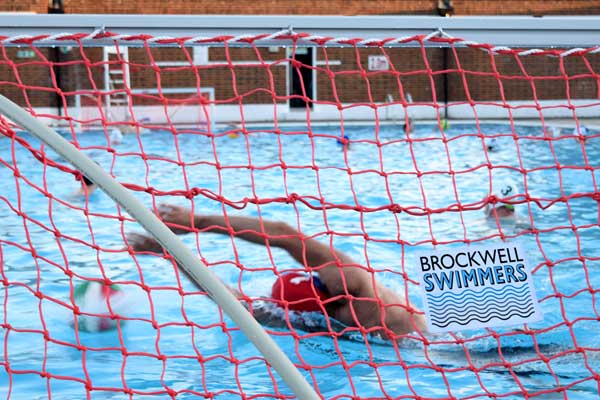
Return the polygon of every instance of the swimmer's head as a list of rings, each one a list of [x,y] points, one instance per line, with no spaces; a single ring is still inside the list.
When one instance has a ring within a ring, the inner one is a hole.
[[[97,185],[90,179],[86,176],[82,174],[81,177],[81,186],[77,193],[77,194],[82,195],[90,195],[96,191]]]
[[[119,144],[121,143],[123,139],[123,135],[120,129],[119,129],[115,127],[111,130],[109,138],[112,145],[113,144]]]
[[[561,135],[561,128],[556,126],[551,126],[547,128],[547,132],[550,137],[557,137]]]
[[[316,275],[312,276],[307,274],[296,272],[292,272],[280,276],[273,284],[272,289],[271,297],[275,300],[282,306],[286,305],[288,309],[301,312],[322,312],[322,302],[328,298],[327,289]]]
[[[404,123],[403,128],[403,129],[405,133],[409,134],[411,133],[413,124],[411,119],[409,118],[407,122]]]
[[[337,144],[343,146],[350,146],[350,139],[348,135],[344,135],[342,138],[338,138],[337,140]]]
[[[579,135],[579,134],[583,135],[587,135],[589,134],[589,130],[586,126],[582,125],[578,126],[580,127],[575,127],[573,130],[573,135]]]
[[[590,133],[589,129],[586,126],[582,125],[578,127],[575,127],[572,134],[577,137],[575,138],[581,142],[585,142],[587,139],[587,137]]]
[[[81,181],[81,188],[79,192],[80,194],[84,194],[87,191],[88,194],[91,194],[96,188],[96,184],[88,177],[84,174],[82,172],[81,177],[77,176],[76,175],[76,179]],[[93,161],[99,166],[100,166],[99,162]]]
[[[87,176],[83,175],[82,176],[82,184],[85,184],[83,185],[88,186],[95,185],[93,181],[90,180]]]
[[[487,147],[487,150],[493,152],[499,149],[498,148],[497,139],[495,138],[491,138],[493,139],[490,139],[486,147]]]
[[[494,196],[499,199],[503,199],[511,197],[517,195],[517,186],[511,181],[505,181],[500,184],[498,189],[493,192]],[[515,213],[515,205],[506,203],[498,205],[494,208],[498,217],[504,217],[513,216]]]

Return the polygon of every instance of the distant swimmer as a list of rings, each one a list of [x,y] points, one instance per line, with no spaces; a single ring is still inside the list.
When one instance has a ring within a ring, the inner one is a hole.
[[[575,127],[572,132],[573,135],[580,135],[585,136],[589,134],[590,133],[588,128],[586,126],[582,125],[578,127]]]
[[[408,134],[411,133],[413,124],[412,120],[409,117],[406,122],[403,124],[403,128],[404,132]]]
[[[81,182],[81,186],[77,192],[75,193],[78,195],[83,195],[81,196],[90,195],[96,190],[97,186],[94,182],[84,175],[82,175]]]
[[[406,134],[410,134],[412,131],[413,126],[413,122],[407,110],[407,115],[405,123],[403,125],[403,129]],[[412,104],[413,103],[413,99],[411,94],[407,92],[406,99],[408,104]]]
[[[499,150],[499,146],[496,138],[491,138],[487,143],[486,147],[488,151],[493,152],[495,152]]]
[[[349,149],[350,147],[350,139],[348,135],[343,135],[343,137],[337,139],[337,144],[344,147]]]
[[[111,130],[109,138],[111,146],[112,145],[116,145],[121,143],[123,139],[123,135],[120,129],[115,127]]]
[[[580,125],[575,127],[572,132],[573,136],[576,136],[577,141],[585,142],[587,138],[586,138],[590,133],[589,129],[585,126],[584,125]]]
[[[242,132],[242,125],[238,122],[230,122],[225,126],[225,130],[228,131],[227,136],[232,139],[235,139],[240,137],[240,132]]]
[[[558,137],[561,135],[562,131],[560,127],[555,126],[551,126],[547,128],[547,132],[550,137]]]
[[[516,219],[515,208],[514,204],[503,203],[494,205],[487,204],[484,211],[488,218],[495,218],[507,220],[508,219]],[[516,185],[513,183],[508,181],[503,183],[498,191],[493,191],[493,196],[498,199],[502,199],[517,195]]]
[[[88,196],[95,192],[96,188],[97,190],[97,185],[89,178],[85,175],[81,173],[81,178],[76,178],[81,181],[81,185],[80,187],[75,194],[81,196]],[[101,165],[98,162],[94,161],[97,165]]]

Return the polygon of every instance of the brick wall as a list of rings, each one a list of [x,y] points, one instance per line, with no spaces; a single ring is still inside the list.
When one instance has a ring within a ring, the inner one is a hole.
[[[402,99],[402,94],[411,93],[415,101],[434,103],[444,101],[447,92],[449,101],[483,101],[536,99],[597,98],[599,89],[596,72],[600,69],[600,54],[564,58],[541,56],[516,57],[505,55],[492,56],[478,49],[459,48],[455,50],[435,48],[375,49],[319,48],[317,52],[318,65],[311,67],[315,70],[316,96],[317,101],[341,103],[368,102],[385,102],[390,94],[395,101]],[[149,52],[133,48],[129,51],[131,84],[135,88],[214,88],[217,101],[234,104],[283,103],[288,100],[286,80],[289,72],[284,63],[285,53],[282,49],[272,53],[267,48],[251,49],[232,48],[227,51],[223,48],[212,48],[209,53],[212,64],[195,66],[185,65],[156,65],[165,61],[185,61],[193,58],[191,49],[153,49]],[[87,47],[84,60],[79,49],[74,48],[60,52],[60,64],[53,70],[51,66],[55,50],[43,49],[35,53],[29,50],[30,58],[22,58],[22,52],[29,49],[7,48],[0,62],[0,92],[24,105],[43,106],[56,106],[57,80],[70,105],[74,102],[74,91],[82,91],[91,94],[104,90],[104,67],[101,49]],[[390,71],[368,71],[368,56],[385,54],[392,65]],[[155,95],[134,97],[134,104],[160,104],[164,100]],[[122,68],[121,61],[111,61],[111,68]],[[447,66],[443,64],[443,51],[447,52]],[[176,101],[185,96],[166,96]],[[227,64],[227,57],[235,62]]]
[[[435,71],[442,70],[441,49],[435,48],[425,49],[425,58],[419,48],[398,49],[385,49],[385,53],[378,49],[361,49],[357,55],[354,49],[342,48],[321,48],[317,54],[319,59],[335,63],[338,60],[342,65],[320,66],[317,74],[318,100],[331,101],[346,103],[359,101],[364,102],[384,102],[390,94],[396,102],[402,98],[401,93],[410,93],[415,101],[424,101],[443,100],[443,76],[428,74],[427,67]],[[384,55],[388,57],[392,68],[388,71],[368,71],[368,59],[370,55]]]
[[[132,14],[258,14],[335,15],[365,15],[369,14],[386,15],[403,14],[420,15],[425,14],[436,15],[437,0],[307,0],[296,2],[285,0],[257,0],[253,1],[243,0],[180,0],[176,1],[154,0],[137,1],[133,0],[63,0],[65,13]],[[537,0],[452,0],[455,15],[587,15],[600,13],[600,0],[579,0],[559,1]],[[0,11],[20,12],[29,11],[39,13],[47,13],[48,0],[1,0]]]
[[[532,99],[591,98],[598,97],[599,86],[595,75],[600,69],[600,55],[567,58],[491,56],[482,51],[473,49],[442,50],[434,48],[423,51],[417,48],[384,50],[394,69],[390,71],[380,72],[367,71],[368,55],[383,54],[381,49],[361,49],[357,54],[354,49],[319,48],[316,57],[322,64],[316,66],[316,100],[327,102],[384,102],[390,94],[397,102],[402,93],[411,93],[415,100],[423,102],[444,101],[447,92],[449,101],[486,101]],[[288,101],[287,85],[288,73],[284,63],[269,64],[286,57],[284,49],[272,52],[267,49],[228,49],[229,57],[236,63],[227,65],[225,48],[210,48],[210,62],[223,65],[197,66],[162,66],[157,70],[153,63],[163,61],[186,61],[193,57],[190,49],[152,49],[150,53],[143,49],[130,49],[130,65],[132,88],[177,87],[213,87],[218,101],[236,104],[279,103]],[[144,2],[117,0],[108,1],[64,0],[65,12],[98,13],[222,13],[248,14],[252,13],[287,14],[434,14],[437,1],[373,0],[332,0],[328,2],[308,0],[294,3],[286,1],[262,1],[182,0],[169,2],[150,0]],[[104,89],[104,82],[101,49],[85,48],[86,61],[77,48],[59,54],[61,64],[53,70],[48,62],[55,60],[56,50],[43,49],[32,58],[17,56],[17,49],[9,48],[0,59],[0,91],[24,105],[41,106],[55,106],[60,99],[52,73],[57,73],[61,89],[70,104],[74,103],[73,90],[84,90],[90,93]],[[584,14],[600,12],[600,1],[578,1],[561,2],[524,0],[478,1],[453,0],[456,15],[493,14]],[[17,2],[0,1],[0,10],[46,12],[48,1],[24,1]],[[156,104],[165,100],[155,96],[136,96],[133,104]],[[322,65],[326,59],[336,61],[329,66]],[[184,96],[169,96],[176,103]],[[540,80],[541,75],[555,80]],[[443,64],[445,50],[448,65]]]
[[[56,104],[56,87],[52,82],[50,66],[47,62],[49,55],[49,49],[41,49],[37,54],[28,49],[6,48],[3,52],[0,61],[0,93],[8,97],[22,106],[43,106]]]
[[[600,1],[594,0],[579,0],[557,1],[535,0],[453,0],[455,15],[587,15],[600,13]]]
[[[436,15],[437,0],[430,0],[306,0],[299,2],[283,0],[259,0],[255,1],[239,0],[181,0],[177,1],[149,0],[142,2],[127,0],[107,0],[103,1],[81,0],[64,0],[66,13],[90,13],[111,14],[124,13],[189,14],[275,14],[338,15],[360,15],[375,14],[379,15],[406,14],[416,15],[423,14]],[[593,0],[550,1],[546,0],[453,0],[455,15],[526,15],[541,14],[552,15],[571,14],[586,15],[600,12],[600,1]]]
[[[47,13],[48,9],[48,0],[0,0],[0,12],[26,12],[43,13]]]
[[[450,51],[448,66],[449,71],[448,76],[449,97],[450,101],[460,101],[470,98],[475,101],[483,101],[503,99],[510,100],[534,99],[543,100],[573,98],[598,98],[598,84],[596,72],[600,67],[600,56],[596,54],[583,57],[578,56],[565,58],[541,56],[532,56],[518,57],[506,55],[497,55],[493,57],[486,53],[476,49],[457,49],[455,54]],[[457,69],[457,59],[460,63],[461,69]]]
[[[212,0],[182,0],[174,2],[155,0],[145,1],[141,7],[139,3],[133,1],[117,0],[103,2],[84,0],[65,0],[65,11],[69,13],[105,13],[109,14],[122,13],[197,14],[309,14],[317,15],[336,14],[354,15],[359,14],[402,14],[427,13],[432,9],[430,1],[424,2],[401,0],[384,0],[380,1],[368,0],[334,0],[330,1],[310,0],[299,2],[275,0],[250,1]]]

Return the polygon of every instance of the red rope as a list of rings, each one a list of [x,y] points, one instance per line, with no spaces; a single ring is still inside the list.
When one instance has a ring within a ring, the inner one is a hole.
[[[164,201],[190,207],[190,225],[206,204],[215,206],[227,226],[189,227],[200,259],[216,272],[228,271],[229,283],[245,303],[269,302],[270,284],[289,270],[316,273],[328,267],[293,263],[274,243],[289,236],[266,233],[274,209],[286,209],[286,224],[298,231],[306,230],[300,241],[303,246],[316,239],[333,255],[341,247],[360,261],[352,265],[417,303],[418,283],[412,259],[416,249],[524,239],[536,249],[534,271],[542,308],[552,310],[542,325],[435,336],[416,331],[382,349],[371,338],[380,332],[395,337],[390,327],[351,324],[338,330],[329,318],[319,330],[299,330],[289,311],[281,311],[280,327],[267,327],[324,398],[430,398],[433,387],[437,397],[466,399],[559,396],[598,385],[597,349],[581,338],[580,328],[597,329],[600,320],[595,235],[599,219],[595,151],[598,133],[551,136],[548,112],[567,110],[574,127],[582,132],[581,112],[600,106],[596,99],[581,106],[579,82],[595,82],[594,99],[600,96],[597,48],[540,50],[512,49],[429,35],[376,39],[319,37],[305,33],[283,32],[273,35],[157,38],[147,34],[120,35],[108,32],[0,38],[0,86],[34,115],[66,128],[72,143],[81,150],[94,151],[117,180],[157,211]],[[170,254],[133,250],[129,236],[135,221],[107,199],[71,198],[60,190],[83,175],[71,166],[53,157],[12,123],[0,117],[1,142],[0,173],[7,181],[0,197],[0,215],[11,222],[0,235],[0,275],[2,286],[2,360],[8,396],[24,397],[18,382],[26,376],[48,397],[62,397],[60,383],[76,384],[88,398],[100,391],[133,397],[141,395],[174,398],[187,394],[200,397],[292,398],[264,358],[241,350],[240,334],[218,307],[211,321],[199,320],[192,306],[208,298],[204,290],[190,288]],[[106,312],[90,311],[79,305],[76,292],[81,281],[103,285],[106,299],[120,292],[112,286],[141,293],[148,310],[141,317],[121,313],[109,298]],[[391,311],[374,279],[368,282],[372,297],[354,297],[346,275],[340,274],[340,291],[320,304],[325,315],[338,303],[371,301],[384,315]],[[518,206],[530,227],[507,228],[500,217],[490,217],[490,229],[473,232],[473,215],[484,219],[484,210],[504,205]],[[211,122],[210,106],[231,116],[234,127],[179,126],[172,107],[199,106],[198,122]],[[115,328],[115,343],[92,346],[83,321],[92,316]],[[117,355],[119,366],[110,386],[96,380],[92,362],[100,353]],[[31,350],[41,358],[37,366],[22,366],[12,344],[35,336],[42,345]],[[264,241],[264,265],[249,265],[241,238],[250,233]],[[469,125],[457,133],[448,131],[443,111],[462,108],[473,114]],[[140,359],[149,365],[149,389],[138,388],[129,375],[128,364]],[[79,373],[58,371],[53,364],[56,348],[76,355]],[[102,61],[100,49],[86,45],[113,39],[117,47],[131,45],[128,60],[121,49],[113,60]],[[35,46],[50,40],[76,44],[60,62],[52,61],[46,49]],[[214,260],[210,232],[228,233],[231,256]],[[73,340],[66,340],[54,326],[56,308],[75,320]],[[522,110],[536,113],[542,134],[521,134],[518,119]],[[518,192],[504,197],[495,193],[498,175],[518,176]],[[510,161],[497,158],[486,146],[492,138],[509,142],[515,153]],[[131,74],[131,86],[107,87],[104,67]],[[506,113],[506,127],[492,132],[484,125],[487,107]],[[206,64],[196,65],[191,44],[219,43]],[[257,216],[260,228],[256,232],[231,228],[234,215]],[[302,126],[293,130],[285,125],[287,105],[299,100]],[[192,388],[175,383],[178,363],[195,368]],[[143,348],[129,342],[127,324],[143,326],[148,332]],[[117,95],[127,98],[122,118],[108,112],[104,98]],[[543,174],[556,174],[554,195],[540,194],[535,185]],[[366,114],[369,134],[353,136],[353,111]],[[435,129],[420,129],[412,116],[425,108],[433,116]],[[482,144],[467,163],[454,154],[468,140]],[[25,299],[32,305],[35,328],[22,324],[18,306]],[[336,114],[335,130],[318,126],[319,111],[330,108]],[[127,146],[112,144],[109,134],[113,127],[131,131]],[[560,257],[547,243],[549,235],[564,234],[566,251]],[[89,145],[79,127],[103,130],[105,139]],[[383,56],[390,69],[374,72],[368,68],[368,56]],[[265,110],[268,128],[254,127],[253,105]],[[544,146],[546,158],[532,166],[529,144]],[[448,65],[440,65],[430,44],[447,45]],[[314,44],[316,65],[300,62],[305,43]],[[548,104],[548,87],[565,86],[560,104]],[[166,292],[178,311],[166,321],[161,308]],[[386,111],[399,109],[395,135],[389,136]],[[584,191],[568,190],[575,174],[592,182]],[[266,41],[292,42],[289,53],[260,46]],[[298,77],[301,90],[291,93],[284,85],[288,73]],[[187,341],[181,349],[166,346],[174,330]],[[220,348],[207,350],[203,340],[218,330]],[[577,374],[566,377],[560,366],[579,358]],[[19,59],[10,44],[34,51],[34,59]],[[566,142],[582,161],[565,163],[563,148]],[[143,119],[139,109],[152,106],[161,121]],[[550,383],[533,386],[527,376],[542,372]],[[164,144],[165,156],[148,149],[149,137]],[[190,96],[171,96],[168,88],[191,86]],[[479,186],[483,195],[476,199],[464,196],[466,186]],[[511,342],[525,343],[528,352],[515,359]],[[74,114],[73,104],[77,95],[85,102],[86,113]],[[396,262],[381,266],[388,247],[395,248]],[[173,176],[168,185],[154,177],[164,167]],[[565,338],[551,353],[546,347],[549,336]],[[267,155],[253,141],[262,136],[273,151]],[[122,163],[137,164],[137,175],[124,175]],[[373,225],[373,218],[384,215],[386,234]],[[358,340],[359,356],[348,349],[348,336]],[[164,268],[162,285],[151,282],[157,268]],[[422,313],[405,303],[393,305],[405,309],[414,318]],[[538,216],[563,211],[551,225]],[[547,59],[547,71],[540,73],[530,64]],[[398,43],[417,45],[403,53],[389,46]],[[313,94],[304,74],[314,75],[318,90]],[[217,383],[213,372],[226,362],[229,366]],[[520,90],[530,93],[527,104],[515,103]],[[322,143],[333,143],[335,151],[323,158]],[[290,149],[287,140],[293,136],[303,143],[300,148]],[[58,275],[63,295],[48,287]],[[443,78],[451,81],[449,100],[440,83]],[[598,217],[581,219],[582,204]],[[259,371],[260,383],[249,382],[248,371]],[[62,104],[60,116],[48,110],[56,100]],[[350,307],[348,320],[360,321],[360,312]],[[573,271],[577,283],[565,282],[564,270]],[[573,303],[583,301],[587,308],[574,315]],[[269,278],[264,294],[255,291],[265,276]],[[229,185],[242,185],[241,196],[227,191]],[[357,167],[357,159],[374,158],[368,167]],[[477,89],[487,83],[495,96],[487,96]],[[215,87],[215,100],[204,96],[206,87]],[[432,182],[446,182],[447,187],[432,192]],[[403,151],[403,166],[389,159]],[[109,260],[116,258],[121,263],[117,274]],[[81,266],[82,254],[72,249],[80,249],[91,265]],[[506,385],[493,382],[499,370]],[[399,182],[411,182],[410,188],[398,190]],[[265,182],[265,174],[277,175],[273,183]],[[455,384],[468,376],[469,388]],[[165,67],[166,54],[178,60]],[[305,214],[318,215],[318,227]],[[197,171],[212,171],[199,181]],[[65,225],[64,218],[72,218],[76,227]],[[451,228],[442,226],[444,218],[453,221]],[[377,202],[365,201],[369,195],[378,196]],[[481,59],[477,69],[469,57]],[[334,382],[344,389],[330,390]],[[483,342],[492,350],[480,351]],[[139,87],[153,90],[137,94]]]

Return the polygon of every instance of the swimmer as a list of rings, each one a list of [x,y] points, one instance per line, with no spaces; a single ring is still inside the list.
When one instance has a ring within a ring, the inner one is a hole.
[[[83,196],[90,195],[96,190],[97,186],[94,182],[84,175],[82,175],[81,182],[81,186],[76,193],[78,195]]]
[[[498,150],[498,146],[497,139],[495,138],[491,138],[488,143],[486,147],[488,151],[492,152],[496,152]]]
[[[407,117],[405,122],[403,125],[403,129],[406,134],[410,134],[412,130],[413,124],[413,122],[409,115],[407,110]],[[408,104],[412,104],[413,103],[413,99],[411,94],[407,92],[406,99]]]
[[[578,127],[573,128],[572,134],[578,136],[578,135],[582,135],[584,136],[589,134],[589,130],[586,126],[582,125]]]
[[[554,138],[555,137],[559,137],[561,134],[561,128],[556,126],[550,126],[547,131],[550,137]]]
[[[498,226],[499,223],[506,227],[510,226],[517,229],[530,230],[532,227],[532,222],[528,219],[517,213],[515,205],[501,202],[494,205],[486,204],[484,211],[488,222]],[[517,195],[517,186],[512,182],[508,181],[503,184],[499,192],[493,192],[493,195],[498,199],[507,201],[503,199]]]
[[[292,227],[282,222],[261,220],[254,217],[210,215],[191,215],[188,208],[163,204],[159,209],[159,215],[175,234],[182,234],[197,231],[218,233],[228,235],[232,232],[236,237],[252,243],[280,248],[288,252],[307,272],[293,272],[279,275],[271,289],[270,298],[264,302],[272,303],[278,312],[269,311],[234,288],[229,287],[230,291],[248,307],[257,321],[265,325],[286,327],[290,322],[295,328],[305,329],[312,328],[294,323],[294,319],[287,317],[288,311],[320,313],[332,326],[353,327],[362,327],[373,336],[392,340],[415,331],[427,332],[423,313],[400,295],[376,281],[373,274],[343,253],[312,238],[308,238]],[[135,251],[163,252],[160,244],[152,238],[139,234],[129,234],[128,242]]]
[[[123,139],[123,135],[120,129],[116,128],[113,128],[110,133],[109,140],[110,140],[110,144],[113,145],[119,144],[121,143]]]
[[[573,136],[575,136],[577,140],[581,142],[585,142],[586,140],[586,136],[590,134],[589,130],[586,126],[582,125],[578,126],[580,127],[575,127],[572,132]]]
[[[492,206],[490,204],[486,204],[484,211],[486,215],[486,217],[496,219],[496,218],[506,220],[516,220],[515,207],[513,204],[503,204]],[[494,196],[499,199],[516,195],[517,194],[516,187],[512,182],[505,182],[502,186],[499,193],[493,193]]]
[[[350,148],[350,139],[348,135],[343,135],[343,138],[338,138],[337,140],[337,144],[344,147]]]
[[[407,121],[403,125],[403,129],[406,134],[412,133],[411,132],[413,124],[411,119],[409,117]]]
[[[91,180],[86,176],[83,173],[81,176],[81,185],[79,189],[77,190],[75,194],[79,196],[88,196],[95,192],[96,188],[97,190],[97,185]],[[97,165],[101,165],[97,163],[99,162],[94,161]],[[79,179],[78,176],[76,179],[80,180]]]
[[[232,139],[235,139],[240,137],[240,133],[242,132],[242,127],[241,123],[237,122],[231,122],[227,124],[226,124],[224,128],[225,131],[228,131],[227,136]]]

